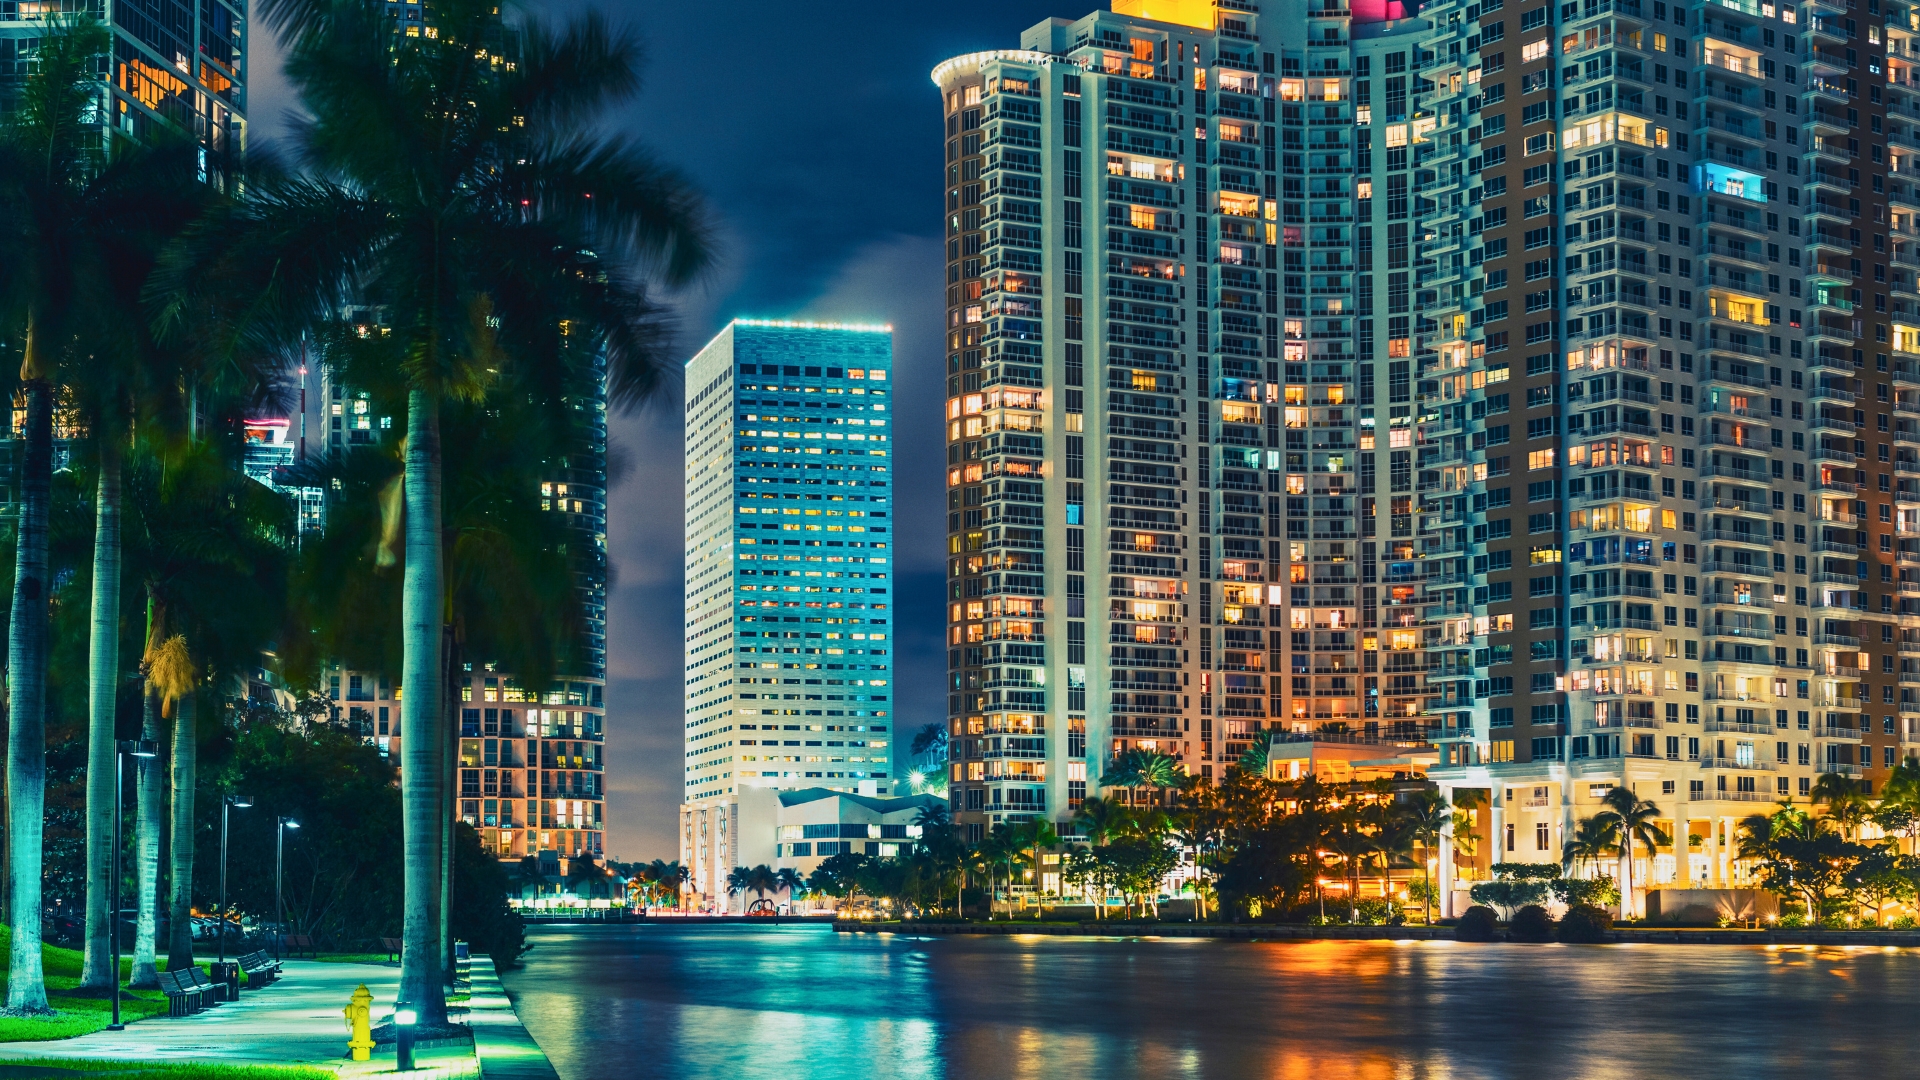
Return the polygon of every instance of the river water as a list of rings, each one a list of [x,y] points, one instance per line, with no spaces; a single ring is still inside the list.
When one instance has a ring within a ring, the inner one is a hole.
[[[825,926],[655,925],[532,928],[525,968],[505,977],[521,1016],[565,1080],[759,1078],[782,1079],[1235,1077],[1394,1080],[1835,1077],[1887,1078],[1920,1075],[1920,950],[1643,945],[1603,946],[1333,942],[1252,943],[1170,939],[1004,938],[837,934]]]

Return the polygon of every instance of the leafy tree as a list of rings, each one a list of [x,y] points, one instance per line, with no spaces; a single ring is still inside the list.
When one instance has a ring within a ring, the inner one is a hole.
[[[1752,815],[1742,821],[1738,829],[1738,847],[1740,858],[1753,860],[1763,886],[1779,895],[1796,897],[1803,902],[1808,922],[1818,919],[1825,910],[1829,895],[1866,851],[1865,847],[1849,842],[1827,818],[1815,817],[1784,802],[1772,815]]]
[[[1549,864],[1504,863],[1494,866],[1495,880],[1474,884],[1468,892],[1473,902],[1497,907],[1505,918],[1512,919],[1514,910],[1543,903],[1552,894],[1552,882],[1560,876],[1558,867]]]
[[[1891,844],[1866,847],[1857,860],[1847,867],[1840,881],[1840,888],[1858,903],[1872,909],[1876,926],[1884,926],[1884,910],[1889,904],[1910,901],[1916,896],[1916,878],[1920,876],[1920,859],[1900,853]]]

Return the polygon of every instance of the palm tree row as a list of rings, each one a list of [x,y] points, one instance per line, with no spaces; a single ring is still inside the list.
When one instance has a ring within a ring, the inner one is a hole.
[[[111,42],[99,22],[73,16],[51,28],[0,139],[0,345],[18,356],[14,399],[23,404],[8,662],[9,1010],[46,1011],[39,947],[50,607],[57,589],[53,477],[56,422],[91,484],[86,985],[106,986],[116,696],[132,654],[146,680],[140,733],[165,736],[171,719],[172,966],[189,963],[195,744],[203,695],[262,665],[269,648],[305,664],[352,640],[406,687],[401,713],[405,904],[402,992],[429,1024],[443,1022],[447,726],[458,709],[445,682],[456,656],[516,657],[533,684],[565,662],[571,613],[546,598],[568,594],[566,571],[587,557],[529,526],[528,445],[565,457],[571,413],[605,386],[614,407],[631,407],[668,382],[665,322],[645,282],[687,283],[711,260],[701,206],[682,181],[631,143],[592,134],[595,120],[637,88],[635,43],[589,15],[554,28],[475,0],[435,4],[436,36],[398,37],[381,4],[362,0],[266,0],[261,12],[288,47],[287,69],[305,110],[295,168],[255,156],[242,189],[222,194],[200,182],[190,141],[129,142],[100,124],[95,62]],[[336,380],[364,389],[407,417],[401,458],[329,460],[334,492],[363,483],[320,552],[358,572],[323,597],[320,556],[292,568],[292,519],[275,495],[236,472],[240,408],[270,399],[290,355],[318,344]],[[152,974],[164,774],[144,767],[136,781],[137,971]],[[235,607],[233,580],[267,557],[295,582],[255,612]],[[355,612],[391,618],[378,636],[353,632]],[[355,327],[340,320],[347,304],[375,314]],[[313,621],[289,635],[276,613]]]

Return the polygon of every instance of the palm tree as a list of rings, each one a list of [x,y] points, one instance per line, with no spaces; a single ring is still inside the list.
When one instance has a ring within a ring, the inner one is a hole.
[[[1920,830],[1920,759],[1909,755],[1895,768],[1883,787],[1881,800],[1873,815],[1874,820],[1887,834],[1905,836],[1911,849],[1916,835]]]
[[[1203,855],[1217,844],[1225,824],[1226,812],[1221,802],[1218,789],[1194,777],[1178,809],[1171,815],[1173,839],[1184,849],[1193,853],[1195,916],[1198,921],[1206,918]]]
[[[806,883],[793,868],[784,867],[775,873],[773,879],[776,892],[786,892],[789,896],[789,907],[791,911],[793,905],[806,889]]]
[[[1074,816],[1074,822],[1080,835],[1085,836],[1092,845],[1099,846],[1124,828],[1132,813],[1125,805],[1095,796],[1086,798]]]
[[[1811,791],[1812,801],[1816,804],[1824,804],[1827,809],[1826,817],[1841,829],[1844,836],[1853,840],[1861,823],[1867,819],[1871,809],[1871,803],[1861,792],[1856,781],[1837,773],[1823,773],[1816,778]]]
[[[1426,923],[1433,923],[1432,898],[1432,853],[1438,849],[1440,839],[1451,820],[1452,810],[1444,795],[1434,789],[1426,789],[1417,793],[1411,800],[1400,807],[1400,816],[1412,837],[1422,848],[1423,913]]]
[[[1272,746],[1275,741],[1275,732],[1263,731],[1254,735],[1248,747],[1235,762],[1239,768],[1251,774],[1265,776],[1268,770]]]
[[[1619,847],[1618,820],[1602,816],[1583,818],[1577,823],[1574,833],[1563,843],[1562,862],[1563,873],[1572,878],[1575,871],[1590,862],[1596,862]]]
[[[1622,862],[1621,919],[1632,918],[1633,902],[1632,864],[1636,842],[1646,845],[1650,850],[1670,842],[1669,838],[1655,823],[1659,816],[1659,809],[1652,801],[1638,798],[1635,793],[1621,784],[1610,789],[1602,801],[1607,808],[1595,816],[1616,832],[1618,849]]]
[[[1154,751],[1132,749],[1117,755],[1107,767],[1102,782],[1105,786],[1114,786],[1132,789],[1147,788],[1151,794],[1178,785],[1180,776],[1179,765],[1171,756]]]
[[[587,134],[598,118],[637,88],[637,47],[590,13],[556,31],[531,19],[512,29],[513,57],[499,55],[504,25],[495,0],[446,0],[434,6],[434,36],[398,37],[382,4],[307,0],[267,0],[261,13],[289,47],[286,69],[312,119],[302,131],[303,153],[318,175],[250,185],[248,202],[206,235],[167,283],[191,297],[191,268],[202,262],[239,261],[222,279],[263,282],[247,309],[288,336],[296,329],[328,330],[349,298],[381,312],[381,334],[338,350],[346,380],[405,400],[402,770],[406,864],[401,996],[416,1005],[424,1025],[445,1023],[442,960],[438,953],[443,785],[443,612],[445,601],[441,418],[447,402],[479,400],[500,371],[515,364],[555,371],[605,353],[614,405],[630,406],[668,378],[658,311],[633,273],[650,269],[673,283],[689,281],[709,264],[707,231],[699,205],[679,178],[624,141]]]
[[[0,340],[23,342],[18,391],[27,404],[17,478],[21,492],[8,664],[10,709],[8,772],[11,949],[7,1007],[27,1014],[46,1011],[40,944],[45,709],[50,589],[47,548],[55,395],[93,426],[101,447],[113,447],[122,431],[114,411],[89,408],[103,399],[124,402],[120,358],[149,356],[150,344],[138,305],[142,283],[164,233],[188,220],[201,197],[191,194],[190,148],[176,143],[144,148],[110,138],[101,113],[96,61],[111,48],[111,34],[97,19],[76,14],[51,20],[0,140]],[[112,633],[96,633],[89,778],[88,929],[83,985],[104,989],[115,980],[106,963],[106,861],[112,774],[111,689],[118,675]],[[96,568],[95,625],[112,629],[118,613],[113,548],[113,452],[103,453],[101,535],[105,560]]]
[[[192,964],[191,918],[195,836],[199,696],[204,687],[219,689],[259,667],[286,603],[287,563],[295,523],[283,497],[245,476],[223,443],[207,440],[159,445],[143,442],[125,464],[125,519],[122,540],[127,575],[141,584],[147,608],[147,634],[142,661],[157,736],[162,720],[171,719],[171,830],[169,836],[169,969],[180,970]],[[151,875],[158,869],[158,766],[140,797],[150,808],[148,830],[136,839],[141,851],[155,854],[136,859],[137,896],[156,890]],[[136,956],[156,948],[149,919],[143,941],[136,943]]]
[[[962,854],[962,846],[954,834],[949,804],[942,802],[932,802],[920,808],[916,813],[913,824],[920,829],[922,845],[944,869],[943,873],[952,873],[956,880],[956,917],[961,913],[961,901],[958,891],[964,888],[964,860]]]
[[[1044,819],[1036,818],[1020,824],[1017,831],[1022,849],[1027,853],[1027,860],[1035,879],[1034,889],[1039,890],[1041,850],[1059,846],[1060,839],[1052,823]]]

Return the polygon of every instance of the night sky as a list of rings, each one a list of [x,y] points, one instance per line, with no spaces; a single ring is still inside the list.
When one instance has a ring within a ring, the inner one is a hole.
[[[684,360],[732,317],[794,317],[890,323],[895,329],[896,382],[898,731],[944,720],[942,440],[935,422],[942,400],[941,114],[929,72],[940,61],[964,52],[1017,46],[1020,31],[1050,16],[1080,17],[1099,1],[984,0],[966,5],[884,4],[862,0],[826,4],[603,1],[595,5],[636,30],[647,44],[646,88],[617,123],[686,173],[710,200],[725,243],[721,268],[704,286],[677,298],[683,316],[678,359]],[[612,421],[612,439],[632,456],[636,468],[610,495],[609,545],[616,576],[610,594],[608,720],[608,854],[615,859],[676,858],[676,810],[681,790],[682,567],[680,407],[676,398]],[[269,141],[284,131],[283,112],[293,105],[264,28],[254,42],[250,137]],[[555,13],[578,5],[544,0],[533,7]]]

